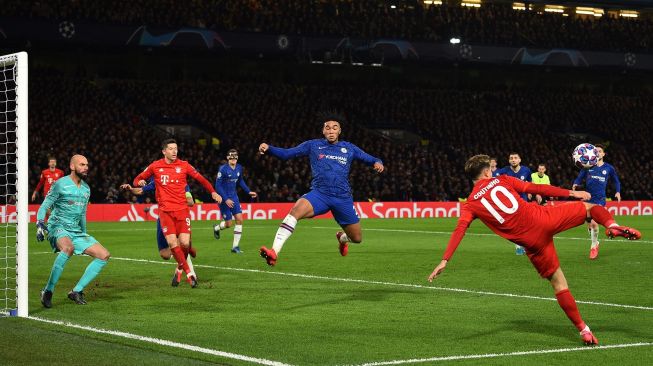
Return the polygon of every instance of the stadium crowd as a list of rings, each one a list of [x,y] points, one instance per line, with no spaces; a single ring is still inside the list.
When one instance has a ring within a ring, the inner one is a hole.
[[[377,88],[346,86],[219,82],[188,82],[76,79],[48,73],[33,73],[30,100],[30,132],[31,184],[33,188],[50,154],[59,158],[59,166],[66,171],[70,154],[81,153],[87,156],[91,165],[90,181],[93,202],[127,202],[136,198],[117,190],[120,183],[130,182],[148,163],[161,157],[160,142],[166,135],[150,122],[163,115],[196,122],[207,131],[213,131],[221,141],[219,148],[189,140],[180,141],[180,157],[194,164],[211,182],[230,148],[238,149],[249,187],[260,194],[260,201],[291,202],[307,191],[310,184],[310,166],[304,157],[286,162],[256,153],[261,141],[283,147],[295,146],[304,140],[321,137],[321,126],[314,118],[316,110],[335,109],[349,117],[343,125],[342,139],[353,142],[369,153],[384,160],[387,171],[380,175],[361,165],[353,166],[351,179],[355,200],[407,201],[456,200],[469,194],[471,185],[462,170],[465,159],[473,154],[485,153],[498,157],[500,166],[507,165],[508,153],[515,151],[521,154],[523,164],[535,169],[538,163],[546,163],[553,183],[569,188],[577,172],[570,160],[571,149],[581,142],[608,142],[606,160],[615,166],[621,177],[623,199],[653,199],[653,181],[643,178],[653,170],[649,137],[653,135],[648,119],[653,113],[653,99],[649,96],[624,96],[521,89],[484,91],[458,90]],[[422,141],[393,141],[384,137],[373,128],[380,124],[417,133]],[[198,186],[192,192],[204,192]]]
[[[651,50],[653,43],[653,21],[646,19],[613,18],[607,15],[596,19],[583,18],[539,11],[514,11],[510,3],[485,3],[479,8],[471,8],[454,5],[426,5],[416,0],[391,2],[376,0],[235,0],[228,1],[128,0],[105,2],[89,0],[64,0],[42,1],[7,1],[3,6],[4,16],[89,22],[173,27],[188,26],[233,31],[243,31],[314,36],[328,36],[366,38],[397,38],[415,41],[444,42],[455,36],[462,38],[464,43],[521,47],[566,48],[638,52]]]

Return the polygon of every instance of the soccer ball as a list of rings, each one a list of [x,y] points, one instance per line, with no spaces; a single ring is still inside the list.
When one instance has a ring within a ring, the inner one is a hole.
[[[588,143],[584,143],[577,146],[574,150],[572,156],[574,162],[576,166],[582,169],[588,169],[596,165],[598,161],[598,156],[597,151],[594,145]]]

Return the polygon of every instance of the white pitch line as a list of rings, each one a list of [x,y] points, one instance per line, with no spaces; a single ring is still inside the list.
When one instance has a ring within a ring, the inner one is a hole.
[[[426,234],[447,235],[451,235],[452,232],[421,230],[392,229],[370,228],[366,228],[362,231],[395,232],[415,233]],[[637,240],[613,239],[604,238],[600,241],[615,242],[621,242],[630,244],[637,243],[653,243],[653,241],[641,240]],[[554,239],[561,240],[576,240],[589,241],[589,238],[570,237],[560,236],[555,236]],[[498,235],[491,233],[466,233],[465,236],[493,236],[498,237]],[[338,230],[338,227],[333,227],[313,226],[312,229],[323,229]]]
[[[262,365],[279,366],[289,366],[291,365],[280,362],[221,351],[182,343],[134,334],[125,332],[96,328],[72,323],[63,321],[52,320],[31,316],[27,319],[78,329],[130,339],[176,348],[237,360],[249,362]]]
[[[283,276],[309,279],[313,279],[342,282],[380,285],[444,291],[453,292],[505,297],[530,299],[548,301],[558,301],[554,298],[516,294],[473,290],[457,288],[453,288],[413,284],[355,279],[293,273],[252,269],[193,264],[197,268],[205,268],[254,273],[260,273]],[[576,303],[603,306],[634,309],[645,310],[653,310],[653,307],[590,301],[576,300]],[[117,260],[168,265],[176,263],[158,261],[145,259],[140,259],[116,257],[111,258]]]
[[[411,359],[373,362],[357,365],[360,366],[374,366],[395,365],[413,363],[418,363],[444,361],[448,361],[470,359],[478,359],[532,355],[585,351],[593,351],[609,349],[634,347],[653,346],[653,343],[647,342],[638,343],[620,344],[589,347],[582,347],[566,348],[542,350],[512,352],[508,353],[500,353],[482,354],[470,355],[446,356],[418,359]]]
[[[449,356],[436,357],[421,359],[396,360],[366,363],[357,366],[371,366],[394,365],[410,363],[418,363],[440,361],[446,361],[468,359],[477,359],[503,357],[545,354],[584,351],[600,350],[607,349],[652,346],[653,343],[640,342],[642,343],[619,344],[590,347],[583,347],[565,348],[544,350],[526,351],[521,351],[506,353],[483,354],[471,355]]]

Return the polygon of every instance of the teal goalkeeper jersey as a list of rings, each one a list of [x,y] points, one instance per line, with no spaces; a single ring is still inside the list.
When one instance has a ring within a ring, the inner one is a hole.
[[[56,181],[51,188],[39,209],[37,215],[37,220],[44,220],[48,209],[52,209],[48,222],[49,229],[54,225],[61,226],[68,232],[86,233],[86,211],[90,196],[90,188],[87,183],[82,180],[79,188],[69,175]]]

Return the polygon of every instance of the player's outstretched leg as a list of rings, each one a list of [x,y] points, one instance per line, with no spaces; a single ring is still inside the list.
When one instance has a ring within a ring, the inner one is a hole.
[[[592,345],[598,344],[598,340],[594,336],[587,325],[582,319],[575,300],[568,288],[567,281],[560,267],[548,278],[554,289],[556,298],[561,308],[580,333],[582,339],[585,344]]]
[[[602,206],[595,205],[590,208],[589,212],[592,219],[606,228],[606,235],[610,238],[621,236],[629,240],[639,240],[641,237],[641,233],[636,229],[625,226],[621,226],[616,223],[612,215]]]

